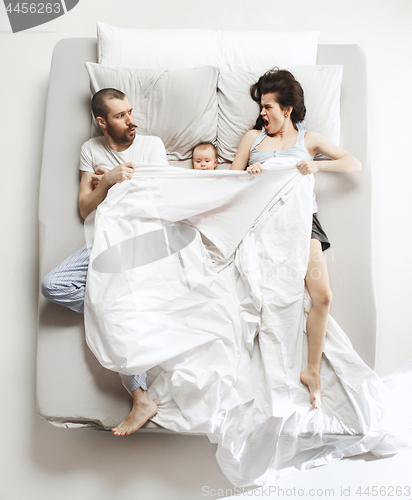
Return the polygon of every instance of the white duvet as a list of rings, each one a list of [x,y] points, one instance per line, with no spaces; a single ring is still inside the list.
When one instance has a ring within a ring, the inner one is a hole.
[[[87,280],[85,307],[86,340],[90,348],[104,367],[126,375],[137,374],[149,370],[151,396],[159,404],[159,411],[153,421],[171,430],[205,433],[218,445],[217,458],[222,469],[232,483],[238,486],[261,485],[274,478],[337,459],[370,451],[378,455],[392,453],[408,446],[407,422],[397,424],[397,436],[392,430],[395,421],[388,408],[388,390],[372,370],[367,367],[353,349],[347,337],[331,317],[329,321],[322,363],[322,409],[311,408],[308,391],[298,378],[307,363],[306,315],[311,305],[304,287],[311,233],[313,177],[300,175],[294,159],[274,159],[265,163],[265,172],[255,176],[235,171],[200,171],[152,165],[138,165],[131,180],[114,186],[97,210],[94,240]]]

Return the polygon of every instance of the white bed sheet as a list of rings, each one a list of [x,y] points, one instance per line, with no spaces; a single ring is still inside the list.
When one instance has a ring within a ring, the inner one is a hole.
[[[228,171],[202,172],[146,165],[137,166],[131,181],[116,186],[97,210],[93,250],[90,259],[85,306],[86,340],[103,367],[125,374],[135,374],[155,367],[149,392],[160,408],[153,421],[170,430],[206,433],[218,445],[217,458],[223,471],[235,486],[262,485],[273,475],[281,475],[364,452],[389,453],[409,446],[409,442],[398,438],[394,429],[400,430],[395,420],[387,421],[387,390],[379,378],[361,359],[333,318],[329,320],[322,364],[322,409],[312,409],[308,391],[298,377],[307,364],[306,314],[310,308],[310,299],[304,287],[310,241],[313,176],[302,176],[296,167],[296,159],[274,159],[265,163],[265,171],[258,176]],[[278,454],[279,437],[295,440],[288,453]],[[152,235],[164,233],[167,250],[162,255],[160,241]],[[172,235],[171,228],[182,235],[182,240]],[[190,239],[183,238],[187,231],[194,231]]]

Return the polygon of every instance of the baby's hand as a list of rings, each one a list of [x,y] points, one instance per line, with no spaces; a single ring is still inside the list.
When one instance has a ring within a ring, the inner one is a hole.
[[[319,171],[319,166],[316,161],[305,160],[301,160],[296,164],[298,168],[303,175],[313,174]]]
[[[263,166],[259,162],[251,165],[246,169],[249,174],[254,174],[259,173],[263,171]]]

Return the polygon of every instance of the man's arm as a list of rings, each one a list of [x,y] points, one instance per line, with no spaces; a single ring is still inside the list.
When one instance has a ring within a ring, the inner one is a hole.
[[[110,188],[115,184],[130,179],[134,169],[133,163],[129,162],[117,166],[103,175],[98,184],[94,189],[92,179],[95,173],[87,171],[82,171],[82,175],[80,183],[78,201],[81,215],[85,220],[89,214],[96,210],[99,204],[105,199]]]
[[[97,167],[95,172],[92,176],[92,181],[93,189],[95,189],[99,183],[104,174],[106,174],[109,170],[108,168],[104,167]]]

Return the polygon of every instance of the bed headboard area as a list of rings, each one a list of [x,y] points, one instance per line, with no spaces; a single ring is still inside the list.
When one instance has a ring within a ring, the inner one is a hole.
[[[351,153],[362,162],[362,172],[349,174],[317,172],[315,182],[319,218],[333,246],[325,252],[333,295],[331,314],[350,338],[355,349],[369,366],[374,367],[376,339],[376,307],[373,269],[371,195],[371,168],[369,163],[366,64],[362,50],[357,45],[317,45],[318,33],[289,34],[259,33],[211,32],[200,42],[197,30],[164,30],[161,44],[156,30],[124,30],[125,38],[120,40],[106,25],[99,24],[99,45],[95,38],[62,39],[55,47],[51,68],[44,134],[39,207],[40,237],[40,280],[67,257],[85,244],[87,229],[78,211],[79,157],[82,144],[98,132],[93,123],[90,107],[91,92],[109,86],[118,87],[126,93],[133,107],[140,134],[160,136],[165,144],[169,163],[190,169],[190,149],[200,140],[214,140],[220,153],[219,168],[229,168],[240,137],[253,125],[260,108],[248,95],[250,85],[265,71],[274,66],[291,70],[304,88],[307,107],[307,129],[319,131]],[[81,426],[109,429],[123,419],[130,409],[131,400],[118,375],[101,367],[85,343],[83,316],[52,303],[40,296],[37,353],[37,401],[40,415],[56,425],[71,427]],[[153,424],[146,424],[145,430],[161,429]],[[185,53],[177,58],[180,46]]]

